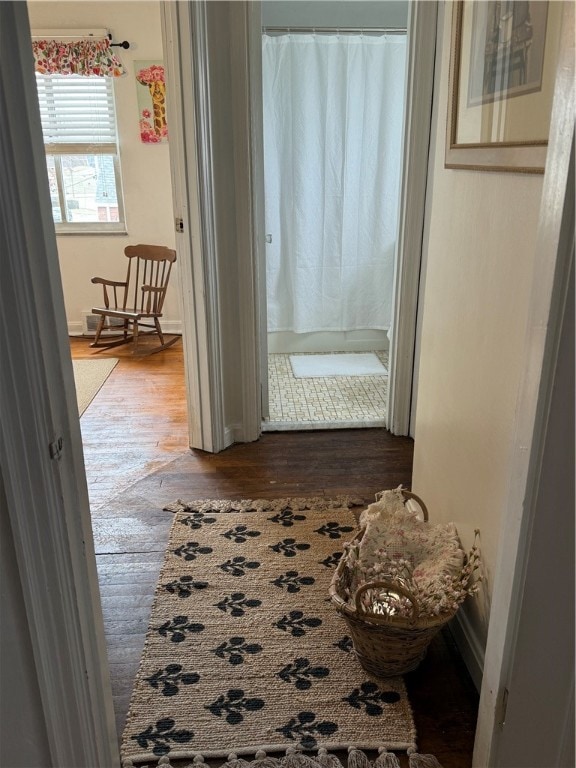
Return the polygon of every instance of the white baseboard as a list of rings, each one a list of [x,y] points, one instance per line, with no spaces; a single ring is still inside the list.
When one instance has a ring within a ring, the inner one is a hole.
[[[68,332],[68,336],[83,336],[83,323],[80,321],[76,322],[67,322]]]
[[[481,690],[484,665],[485,650],[473,629],[471,624],[464,610],[460,610],[449,624],[449,629],[455,641],[463,660],[478,691]]]
[[[226,448],[236,443],[244,442],[242,428],[242,424],[233,424],[226,427],[224,431],[224,438],[225,448]]]
[[[179,319],[178,321],[161,321],[162,330],[167,334],[182,334],[182,323]],[[83,325],[82,321],[70,321],[67,323],[68,333],[69,336],[76,336],[80,337],[84,336],[83,329]]]

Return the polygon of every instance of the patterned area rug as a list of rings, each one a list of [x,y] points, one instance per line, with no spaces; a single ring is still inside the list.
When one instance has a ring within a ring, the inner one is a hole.
[[[178,502],[167,508],[176,514],[153,605],[149,629],[122,742],[122,757],[137,763],[157,758],[226,757],[231,753],[254,756],[258,750],[283,751],[290,746],[305,750],[345,748],[407,750],[415,748],[415,727],[402,678],[370,679],[355,659],[345,623],[333,608],[327,593],[331,576],[342,552],[342,544],[352,536],[356,527],[351,498],[319,499]]]

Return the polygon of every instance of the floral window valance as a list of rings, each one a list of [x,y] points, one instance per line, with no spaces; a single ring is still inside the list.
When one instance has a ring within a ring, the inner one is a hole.
[[[121,62],[111,49],[109,40],[105,38],[96,40],[92,39],[84,39],[67,42],[56,40],[32,40],[35,63],[35,69],[39,74],[48,75],[54,74],[69,75],[118,77],[126,73]]]

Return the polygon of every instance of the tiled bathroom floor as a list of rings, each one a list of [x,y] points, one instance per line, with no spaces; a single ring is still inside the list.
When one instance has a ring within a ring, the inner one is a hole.
[[[269,378],[269,418],[264,421],[263,431],[371,427],[387,426],[385,421],[388,391],[388,376],[348,376],[308,378],[296,378],[293,374],[288,354],[270,354],[268,358]],[[375,352],[382,363],[388,367],[388,352]]]

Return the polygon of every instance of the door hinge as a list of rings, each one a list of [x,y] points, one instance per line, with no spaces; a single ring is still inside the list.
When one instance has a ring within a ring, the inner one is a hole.
[[[51,459],[60,460],[62,454],[63,444],[63,439],[61,436],[49,444],[49,451]]]
[[[177,233],[183,233],[184,231],[184,226],[183,219],[181,218],[176,218],[175,221],[175,229]]]
[[[499,709],[497,721],[499,726],[503,727],[505,724],[507,709],[509,694],[509,690],[506,688],[504,688],[500,696]]]

